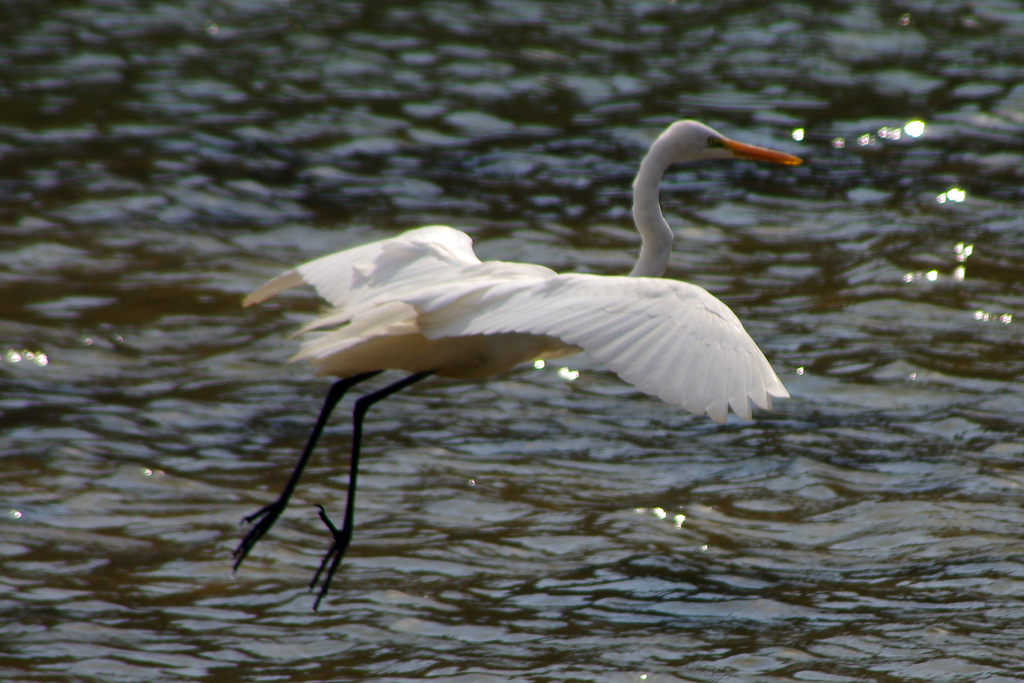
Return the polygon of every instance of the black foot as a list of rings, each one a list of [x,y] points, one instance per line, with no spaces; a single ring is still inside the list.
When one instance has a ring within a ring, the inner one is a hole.
[[[320,518],[332,533],[333,541],[331,546],[321,563],[310,584],[310,590],[315,589],[320,577],[324,574],[324,579],[312,610],[317,611],[321,602],[328,593],[331,581],[346,551],[352,536],[351,527],[346,521],[341,531],[335,526],[322,505],[318,505]]]
[[[253,527],[242,540],[233,553],[235,560],[232,571],[234,573],[258,541],[275,523],[287,504],[287,500],[278,499],[241,520],[240,524],[250,524],[256,521]]]

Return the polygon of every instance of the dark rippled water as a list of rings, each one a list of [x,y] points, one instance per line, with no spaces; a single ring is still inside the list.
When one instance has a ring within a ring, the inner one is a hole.
[[[676,681],[1024,681],[1024,342],[1024,10],[1018,2],[456,2],[81,2],[0,2],[0,680],[11,681]],[[286,515],[233,579],[230,556],[242,533],[237,521],[277,495],[328,387],[304,366],[283,364],[298,344],[287,336],[320,306],[308,292],[243,311],[240,297],[283,268],[321,254],[436,221],[469,231],[483,257],[532,261],[570,272],[627,273],[639,246],[629,218],[630,182],[647,144],[672,119],[697,117],[731,136],[804,156],[799,168],[720,162],[670,172],[662,196],[679,247],[668,275],[703,285],[738,312],[794,396],[753,421],[716,425],[644,396],[585,358],[542,370],[528,367],[488,383],[426,382],[378,407],[368,428],[355,544],[320,613],[304,589],[327,543],[313,505],[342,510],[347,422],[338,417]]]

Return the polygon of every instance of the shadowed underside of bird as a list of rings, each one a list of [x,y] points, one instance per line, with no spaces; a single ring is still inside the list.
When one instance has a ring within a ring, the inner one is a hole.
[[[732,141],[696,121],[679,121],[668,128],[653,144],[634,183],[634,220],[644,240],[640,258],[630,277],[559,274],[543,266],[495,261],[481,262],[473,251],[470,236],[446,226],[430,226],[322,257],[281,274],[245,298],[244,305],[256,304],[298,285],[309,284],[333,307],[298,331],[307,338],[295,358],[309,361],[320,373],[343,378],[333,385],[302,456],[281,496],[243,521],[256,523],[235,551],[235,570],[283,510],[332,410],[350,387],[386,370],[402,370],[413,374],[355,402],[349,487],[344,524],[339,531],[321,507],[321,517],[335,538],[310,587],[324,574],[318,606],[350,541],[363,418],[371,405],[432,374],[464,379],[480,379],[501,373],[525,361],[586,352],[642,391],[724,423],[730,406],[739,417],[750,420],[753,406],[771,410],[773,398],[786,398],[789,394],[734,312],[699,286],[660,277],[668,262],[673,236],[660,210],[657,186],[670,163],[718,158],[746,158],[796,165],[798,158]]]

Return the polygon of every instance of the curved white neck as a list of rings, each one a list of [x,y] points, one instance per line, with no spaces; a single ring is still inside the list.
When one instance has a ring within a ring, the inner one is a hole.
[[[642,238],[642,246],[639,258],[629,276],[634,277],[661,277],[667,268],[671,254],[673,234],[662,213],[659,200],[659,186],[665,171],[672,162],[667,145],[659,144],[665,141],[660,137],[653,145],[641,164],[640,169],[633,185],[633,214],[635,225]]]

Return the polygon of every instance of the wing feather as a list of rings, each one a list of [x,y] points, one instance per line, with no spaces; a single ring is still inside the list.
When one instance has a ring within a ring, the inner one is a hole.
[[[747,371],[749,379],[747,384],[748,390],[747,394],[750,402],[764,410],[767,398],[767,394],[764,387],[764,379],[762,375],[756,358],[749,354],[745,354],[745,362],[748,369]]]
[[[767,360],[730,309],[703,289],[680,281],[649,278],[605,277],[575,274],[519,282],[506,287],[477,292],[472,313],[449,320],[426,300],[413,304],[429,314],[420,316],[421,331],[429,338],[462,335],[516,332],[548,335],[582,348],[639,389],[697,413],[706,413],[719,422],[724,421],[730,406],[742,419],[751,417],[751,402],[763,408],[770,407],[770,396],[788,396]]]
[[[736,399],[740,405],[731,403],[734,412],[744,419],[751,419],[753,402],[750,394],[757,391],[757,385],[761,380],[760,376],[749,353],[740,353],[742,362],[739,393]]]
[[[651,339],[652,333],[645,336],[651,340],[647,349],[631,366],[630,371],[639,376],[647,377],[658,376],[663,377],[675,369],[676,361],[673,357],[673,352],[678,342],[669,336],[665,335]],[[681,403],[683,398],[678,391],[678,385],[669,384],[659,397],[669,397],[674,403]],[[656,329],[651,332],[656,333]]]
[[[739,416],[744,419],[751,419],[750,401],[747,395],[747,387],[750,380],[747,363],[747,353],[740,352],[735,354],[736,362],[728,365],[728,406]]]

